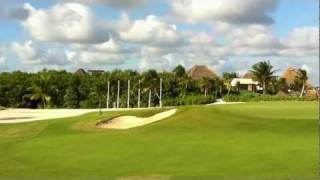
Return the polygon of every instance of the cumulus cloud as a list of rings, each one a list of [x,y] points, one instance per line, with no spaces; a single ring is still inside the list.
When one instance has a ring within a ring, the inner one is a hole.
[[[0,46],[0,66],[4,66],[5,64],[5,58],[4,55],[5,57],[4,53],[5,51],[4,47]]]
[[[252,25],[238,26],[227,23],[214,23],[214,33],[218,36],[223,37],[225,41],[225,46],[229,47],[231,55],[238,56],[263,56],[261,55],[270,56],[308,56],[312,55],[317,56],[319,53],[319,41],[318,43],[319,36],[318,27],[298,27],[289,32],[287,37],[283,38],[280,38],[276,36],[273,30],[273,27],[269,25]]]
[[[169,47],[145,47],[143,50],[143,57],[147,58],[142,59],[140,63],[140,68],[146,69],[147,67],[151,67],[164,68],[167,70],[173,68],[179,64],[181,64],[187,67],[190,67],[194,64],[203,64],[211,66],[218,64],[225,57],[227,52],[227,48],[221,45],[214,40],[214,36],[212,34],[204,33],[205,32],[195,33],[189,32],[184,34],[184,37],[192,37],[187,39],[184,45],[173,48]]]
[[[127,47],[123,44],[122,43],[111,38],[110,40],[99,44],[88,46],[85,48],[78,49],[74,49],[68,52],[67,55],[69,60],[76,63],[88,65],[98,64],[117,65],[121,64],[133,57],[138,55],[138,50],[134,47]]]
[[[226,46],[228,46],[230,50],[230,54],[235,55],[242,56],[246,56],[250,55],[254,56],[265,55],[277,55],[279,50],[283,49],[283,46],[278,38],[274,34],[271,26],[261,25],[250,25],[237,27],[236,25],[216,24],[216,30],[218,34],[224,37],[226,42]]]
[[[317,27],[299,27],[294,29],[289,33],[287,38],[283,40],[283,44],[284,44],[286,48],[280,52],[283,55],[304,56],[311,55],[318,56],[319,54],[319,28]]]
[[[203,23],[220,21],[235,24],[272,24],[274,21],[269,14],[270,12],[274,11],[278,4],[278,0],[240,0],[242,1],[227,0],[172,0],[170,5],[171,5],[173,15],[178,19],[184,22],[191,23]]]
[[[54,42],[69,43],[100,43],[108,40],[108,30],[105,25],[101,22],[99,20],[90,9],[90,8],[84,5],[76,3],[71,3],[55,4],[52,8],[48,9],[37,9],[27,3],[28,4],[24,4],[24,8],[29,14],[25,21],[22,22],[23,26],[28,29],[33,37],[39,40],[44,41]]]
[[[99,4],[113,7],[118,8],[130,8],[142,5],[147,3],[149,1],[147,0],[64,0],[67,1],[72,1],[84,3],[89,4],[95,3],[93,4]]]
[[[182,39],[179,35],[177,28],[174,24],[169,24],[162,20],[158,17],[153,15],[149,15],[146,19],[141,19],[133,21],[135,22],[130,23],[131,25],[128,29],[124,30],[119,33],[121,38],[122,39],[126,41],[134,43],[138,43],[146,45],[157,46],[166,46],[170,45],[172,46],[181,43]]]
[[[33,65],[38,65],[42,66],[51,65],[61,66],[65,65],[69,63],[67,59],[66,53],[63,50],[59,49],[51,49],[45,50],[41,49],[39,45],[38,45],[34,42],[30,40],[29,41],[21,42],[14,42],[12,45],[12,50],[16,55],[19,60],[24,64],[32,66]]]

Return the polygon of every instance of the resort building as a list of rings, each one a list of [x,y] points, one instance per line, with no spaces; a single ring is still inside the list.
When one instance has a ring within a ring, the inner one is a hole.
[[[232,87],[236,87],[240,90],[245,91],[250,91],[255,92],[263,89],[259,86],[259,85],[258,81],[255,81],[251,78],[235,78],[231,81],[231,85]]]

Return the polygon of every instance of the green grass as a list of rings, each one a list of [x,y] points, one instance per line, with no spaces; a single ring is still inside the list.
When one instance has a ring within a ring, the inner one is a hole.
[[[103,118],[97,113],[93,113],[74,118],[8,125],[0,125],[0,179],[111,179],[124,178],[133,179],[137,178],[176,179],[317,179],[318,140],[317,131],[317,102],[262,102],[233,105],[215,106],[192,106],[179,108],[178,112],[170,118],[149,125],[128,130],[106,130],[96,129],[94,125],[101,119],[106,119],[123,114],[132,114],[142,116],[148,116],[157,112],[153,111],[115,112],[105,113]]]

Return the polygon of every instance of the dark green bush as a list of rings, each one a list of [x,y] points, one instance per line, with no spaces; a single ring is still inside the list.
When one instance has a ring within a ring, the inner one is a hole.
[[[248,92],[244,92],[237,95],[228,95],[223,97],[223,100],[229,102],[250,102],[269,101],[314,101],[318,99],[315,97],[302,97],[302,98],[295,96],[286,96],[268,95],[264,95],[256,93]]]
[[[194,105],[207,104],[215,102],[215,98],[212,96],[194,95],[189,95],[191,96],[187,96],[178,98],[168,98],[163,100],[163,104],[166,106],[171,106],[188,105]]]

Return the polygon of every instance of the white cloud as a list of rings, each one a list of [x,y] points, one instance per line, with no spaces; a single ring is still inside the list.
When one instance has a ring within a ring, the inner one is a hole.
[[[168,59],[164,57],[155,57],[151,58],[142,58],[139,65],[139,69],[142,71],[150,69],[155,69],[159,71],[162,71],[170,69],[170,67],[171,67]]]
[[[312,68],[307,64],[303,64],[301,67],[301,69],[308,71],[306,72],[308,73],[312,73]]]
[[[218,44],[214,39],[213,34],[203,33],[205,32],[197,33],[188,32],[183,34],[187,41],[183,46],[173,47],[162,47],[164,46],[156,47],[145,47],[142,54],[144,58],[140,63],[140,68],[147,69],[147,67],[154,68],[159,68],[162,70],[170,70],[176,66],[182,64],[187,67],[190,67],[194,64],[215,65],[219,63],[226,55],[227,51],[226,47]]]
[[[100,4],[109,6],[117,8],[131,8],[137,6],[142,5],[148,2],[148,0],[64,0],[67,1],[74,1],[83,3],[92,4],[92,3],[96,4]]]
[[[95,17],[94,13],[86,6],[81,4],[75,3],[65,3],[63,4],[55,4],[52,8],[48,9],[37,9],[33,7],[29,4],[24,4],[24,9],[28,11],[29,15],[27,19],[22,22],[23,26],[28,29],[33,37],[39,40],[43,41],[47,41],[67,43],[99,43],[108,40],[108,30],[105,25],[99,21],[99,19]]]
[[[34,42],[30,40],[25,42],[20,43],[15,41],[12,45],[12,50],[16,55],[20,61],[24,64],[31,66],[36,65],[42,66],[51,65],[62,66],[68,64],[67,57],[64,51],[60,49],[51,49],[45,50],[41,49],[39,45],[38,45]]]
[[[120,32],[120,36],[123,40],[134,43],[138,43],[146,45],[158,46],[162,46],[175,45],[180,44],[182,40],[180,36],[176,26],[173,24],[169,24],[165,22],[158,17],[153,15],[149,15],[146,19],[142,19],[132,22],[130,27],[126,30]]]
[[[69,60],[75,63],[83,64],[88,65],[108,64],[109,65],[118,65],[123,63],[128,60],[129,60],[133,57],[137,56],[137,49],[134,47],[126,47],[126,45],[118,41],[113,40],[115,39],[111,39],[108,41],[100,44],[88,46],[85,48],[77,49],[73,49],[73,50],[68,52],[67,55]]]
[[[254,56],[265,55],[277,55],[279,50],[283,49],[283,46],[278,38],[273,34],[272,26],[258,25],[250,25],[237,27],[234,25],[229,25],[228,27],[224,27],[221,29],[225,29],[223,36],[225,37],[226,42],[226,46],[228,46],[230,50],[230,55],[246,56],[250,55]],[[221,28],[218,25],[218,32]]]
[[[224,22],[228,22],[234,24],[250,24],[254,23],[263,24],[270,24],[274,21],[269,14],[270,12],[274,11],[278,4],[278,0],[243,0],[239,1],[231,0],[172,0],[171,3],[172,12],[175,17],[184,22],[191,23],[203,23],[220,21]]]
[[[5,57],[4,53],[5,51],[3,47],[1,45],[0,48],[0,64],[1,66],[5,65],[5,58],[4,55]]]
[[[317,27],[299,27],[292,30],[289,34],[287,38],[283,40],[283,44],[284,44],[286,48],[280,52],[283,55],[290,56],[304,56],[311,55],[318,56],[319,54],[319,28]]]

